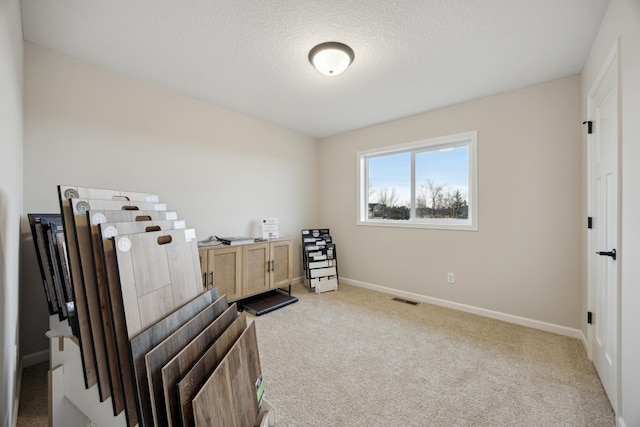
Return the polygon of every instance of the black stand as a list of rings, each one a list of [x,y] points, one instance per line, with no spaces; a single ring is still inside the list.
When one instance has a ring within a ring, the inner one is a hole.
[[[314,289],[318,293],[338,289],[338,271],[336,247],[330,234],[330,229],[302,229],[302,251],[303,267],[305,271],[305,282],[310,289]]]
[[[280,289],[275,289],[275,290],[244,299],[242,302],[242,308],[257,316],[262,315],[298,301],[297,297],[291,295],[291,287],[289,284],[289,291],[288,293]]]

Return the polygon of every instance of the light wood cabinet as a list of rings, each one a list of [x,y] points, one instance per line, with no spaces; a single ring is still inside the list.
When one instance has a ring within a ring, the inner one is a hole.
[[[229,301],[237,300],[241,298],[242,246],[226,246],[207,250],[207,267],[208,289],[217,286],[219,295],[226,294]]]
[[[210,289],[209,285],[208,274],[208,250],[199,250],[199,255],[201,271],[202,279],[202,284],[204,289]]]
[[[293,245],[291,240],[279,239],[270,241],[251,244],[232,246],[223,246],[212,248],[201,248],[199,251],[201,255],[201,265],[206,265],[206,270],[203,266],[203,275],[206,279],[208,289],[216,285],[220,295],[226,294],[229,301],[233,301],[281,287],[290,286],[292,278],[292,251]]]
[[[270,256],[271,260],[270,283],[270,288],[272,289],[291,285],[292,277],[292,253],[293,245],[291,240],[285,241],[275,241],[270,243]]]
[[[270,253],[270,243],[259,243],[261,244],[245,245],[243,247],[244,262],[243,267],[243,295],[247,296],[268,291],[270,288],[270,283],[269,278],[271,266]]]

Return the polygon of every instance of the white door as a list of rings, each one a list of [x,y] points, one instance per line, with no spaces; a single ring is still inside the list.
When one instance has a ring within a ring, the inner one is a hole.
[[[591,339],[592,359],[614,410],[617,402],[618,360],[618,305],[619,301],[618,278],[618,267],[620,256],[618,245],[618,96],[617,73],[617,54],[606,64],[589,97],[590,116],[593,120],[593,132],[590,139],[591,147],[590,187],[591,191],[591,214],[593,221],[589,258],[591,279],[590,296],[590,308],[593,313]]]

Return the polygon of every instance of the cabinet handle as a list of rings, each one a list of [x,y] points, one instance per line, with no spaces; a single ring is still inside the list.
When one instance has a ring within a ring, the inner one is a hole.
[[[271,271],[274,272],[275,270],[274,264],[275,262],[273,259],[271,262]]]
[[[204,274],[203,272],[203,279],[202,284],[203,282],[203,286],[206,290],[207,286],[206,273],[207,275],[206,271]]]
[[[270,271],[270,262],[268,261],[266,261],[266,272],[269,273]]]
[[[214,283],[213,278],[213,272],[210,272],[210,287],[212,288]]]

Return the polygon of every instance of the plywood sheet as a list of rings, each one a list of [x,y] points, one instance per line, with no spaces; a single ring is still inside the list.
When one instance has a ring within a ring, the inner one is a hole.
[[[178,382],[193,366],[213,343],[218,340],[237,317],[237,305],[234,303],[222,314],[217,318],[183,348],[170,360],[161,368],[162,385],[164,397],[164,406],[166,409],[166,418],[157,417],[169,425],[180,425],[181,421],[177,389],[176,386]],[[156,404],[156,411],[160,410]],[[162,425],[162,422],[158,422],[157,425]]]
[[[165,205],[153,202],[122,200],[85,199],[71,199],[72,211],[82,279],[94,349],[100,395],[103,401],[112,395],[112,377],[118,390],[113,400],[114,404],[114,411],[121,412],[123,408],[119,383],[117,373],[117,359],[110,318],[105,312],[108,308],[107,292],[105,287],[98,284],[96,272],[102,273],[101,262],[98,263],[98,271],[94,257],[89,218],[87,214],[92,208],[99,209],[126,210],[166,210]]]
[[[151,350],[145,356],[145,362],[150,393],[154,422],[155,425],[166,425],[167,421],[161,370],[174,356],[205,329],[209,325],[221,315],[228,307],[226,296],[224,296],[203,310]]]
[[[108,304],[101,303],[103,315],[110,319],[112,327],[112,336],[115,346],[118,363],[117,379],[120,383],[122,397],[129,427],[136,425],[138,421],[133,373],[131,367],[129,349],[129,339],[125,322],[119,278],[112,237],[137,232],[144,232],[151,227],[158,227],[162,230],[184,227],[184,221],[172,220],[147,221],[148,218],[162,218],[171,213],[171,217],[176,214],[162,211],[92,211],[88,213],[91,223],[94,257],[98,286],[106,290],[108,298]],[[127,220],[127,222],[102,222],[114,220]],[[144,219],[140,221],[134,221],[139,218]]]
[[[135,382],[139,421],[141,426],[153,426],[153,420],[145,361],[145,354],[178,329],[206,307],[215,301],[218,297],[218,288],[212,288],[176,310],[130,339],[130,350]]]
[[[177,383],[178,403],[182,425],[186,427],[195,425],[193,414],[192,401],[195,396],[223,359],[242,334],[247,329],[247,317],[246,313],[242,313],[205,352],[198,360],[183,376],[181,380]],[[174,423],[174,425],[179,425],[179,423]]]
[[[214,426],[243,427],[255,425],[259,412],[256,385],[261,377],[261,371],[255,327],[255,323],[251,323],[211,375],[193,399],[193,412],[196,426]]]

